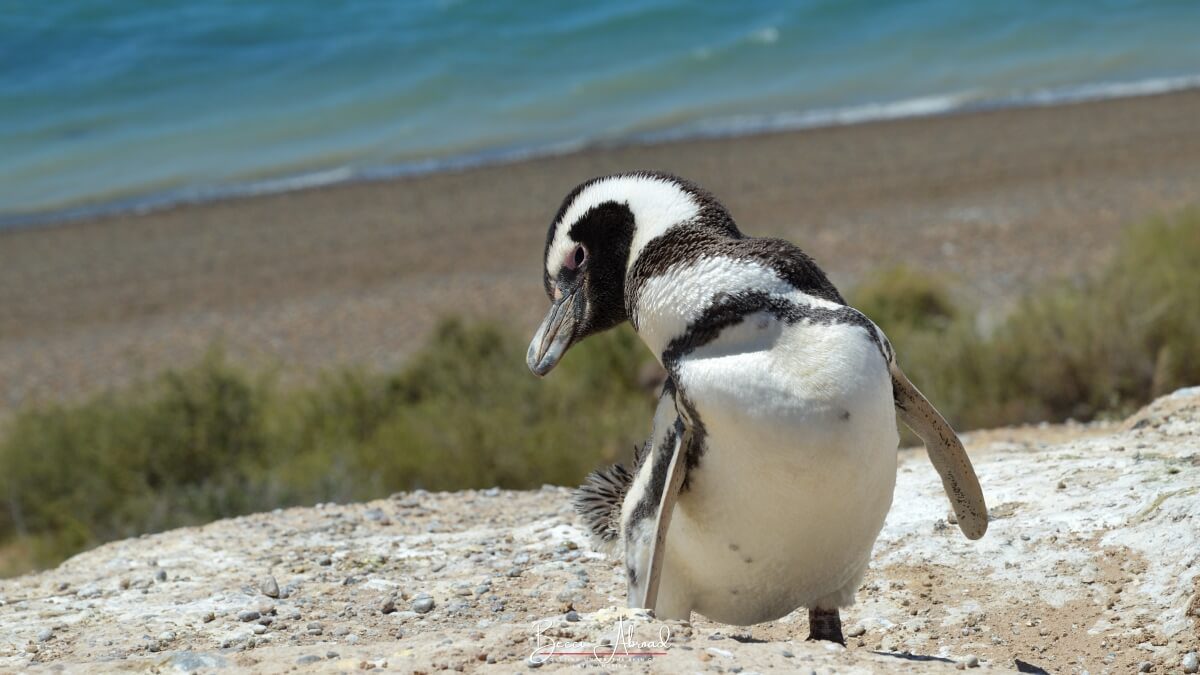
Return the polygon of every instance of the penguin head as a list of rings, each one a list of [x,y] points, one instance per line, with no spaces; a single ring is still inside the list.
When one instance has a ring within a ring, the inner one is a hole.
[[[723,207],[701,188],[673,175],[650,172],[636,172],[600,177],[581,184],[567,195],[549,229],[544,252],[543,282],[552,305],[532,340],[527,353],[527,365],[538,377],[550,372],[572,345],[591,335],[614,327],[627,320],[626,287],[628,273],[642,248],[655,237],[682,223],[720,223],[737,232]]]

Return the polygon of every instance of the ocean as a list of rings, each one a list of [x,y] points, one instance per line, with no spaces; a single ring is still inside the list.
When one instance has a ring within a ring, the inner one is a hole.
[[[746,133],[1010,105],[1036,105],[1200,87],[1200,2],[1116,0],[928,0],[902,3],[871,0],[711,3],[660,0],[620,0],[590,3],[464,1],[182,0],[13,0],[0,3],[0,226],[37,223],[94,213],[399,175],[568,151],[592,145]]]

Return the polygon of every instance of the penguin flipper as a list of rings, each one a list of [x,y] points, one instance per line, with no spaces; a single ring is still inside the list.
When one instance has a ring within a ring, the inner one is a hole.
[[[956,515],[960,528],[967,538],[974,540],[983,536],[988,526],[988,515],[985,499],[971,462],[958,436],[938,411],[908,379],[893,360],[889,365],[892,381],[895,406],[901,420],[923,440],[932,464],[938,472]]]
[[[639,546],[627,546],[627,562],[630,572],[628,601],[631,607],[639,607],[656,610],[658,602],[658,594],[666,548],[666,539],[675,506],[686,472],[686,461],[683,457],[684,437],[682,425],[678,424],[669,441],[653,448],[657,456],[647,458],[654,462],[652,470],[665,472],[662,492],[652,515],[645,523],[650,526],[644,529]]]

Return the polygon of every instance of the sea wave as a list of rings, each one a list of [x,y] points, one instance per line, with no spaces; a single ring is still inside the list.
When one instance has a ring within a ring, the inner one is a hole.
[[[1119,82],[1107,82],[998,94],[975,90],[850,106],[759,115],[746,114],[715,117],[659,130],[636,133],[615,139],[583,138],[554,143],[508,147],[481,152],[418,161],[357,167],[343,166],[221,186],[177,189],[103,203],[39,213],[0,215],[0,228],[19,228],[128,212],[145,212],[186,204],[293,191],[350,182],[380,180],[509,163],[528,159],[568,154],[594,146],[612,146],[686,141],[690,139],[731,137],[951,114],[975,110],[1062,105],[1099,100],[1155,95],[1200,88],[1200,74]]]
[[[1024,92],[997,94],[976,90],[909,98],[886,102],[873,102],[860,105],[768,114],[742,114],[702,120],[698,122],[669,129],[638,134],[632,140],[643,142],[675,141],[698,137],[705,138],[738,136],[910,118],[927,117],[974,110],[1062,105],[1100,100],[1155,95],[1200,88],[1200,74],[1183,76],[1154,78],[1125,82],[1108,82],[1037,89]]]

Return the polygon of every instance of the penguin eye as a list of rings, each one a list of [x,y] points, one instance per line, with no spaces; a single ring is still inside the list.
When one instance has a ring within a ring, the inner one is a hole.
[[[573,251],[568,255],[564,265],[566,268],[573,271],[579,268],[585,261],[587,257],[587,253],[585,247],[582,245],[577,245]]]

